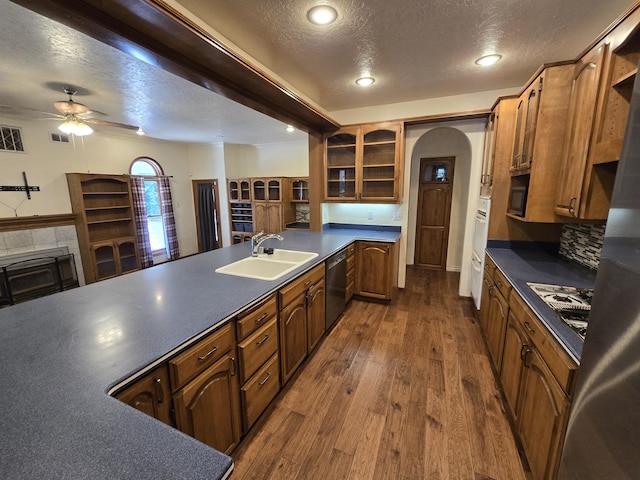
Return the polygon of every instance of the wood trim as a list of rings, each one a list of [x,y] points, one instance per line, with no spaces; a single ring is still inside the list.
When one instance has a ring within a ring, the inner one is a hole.
[[[332,119],[304,100],[296,93],[276,80],[260,68],[231,51],[228,47],[161,0],[111,0],[107,2],[99,0],[11,0],[15,3],[64,24],[128,54],[134,51],[146,62],[248,107],[305,131],[312,129],[319,131],[335,130],[340,126]]]
[[[491,109],[478,110],[461,112],[438,114],[426,116],[407,118],[408,119],[398,120],[404,122],[404,126],[412,125],[416,125],[440,122],[458,120],[468,120],[488,117],[491,113]]]
[[[42,215],[37,215],[26,217],[16,217],[0,218],[0,232],[19,230],[24,230],[38,228],[43,228],[68,225],[74,225],[77,215],[72,213],[66,213],[64,214]]]

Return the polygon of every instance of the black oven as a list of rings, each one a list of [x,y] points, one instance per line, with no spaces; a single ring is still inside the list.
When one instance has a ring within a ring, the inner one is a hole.
[[[525,216],[526,203],[527,197],[527,185],[512,185],[510,193],[508,207],[507,211],[512,214],[523,217]]]

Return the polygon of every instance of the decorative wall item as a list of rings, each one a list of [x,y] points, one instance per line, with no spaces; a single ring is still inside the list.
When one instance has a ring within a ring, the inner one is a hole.
[[[601,256],[605,230],[605,225],[571,224],[567,224],[563,226],[561,237],[559,253],[568,259],[576,262],[593,270],[597,270]]]

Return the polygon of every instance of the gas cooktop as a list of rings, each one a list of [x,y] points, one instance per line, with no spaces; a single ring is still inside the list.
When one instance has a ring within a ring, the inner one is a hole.
[[[593,293],[592,289],[561,286],[555,285],[532,283],[526,282],[529,286],[557,315],[562,320],[574,330],[578,335],[584,339],[586,332],[591,305],[591,300]]]

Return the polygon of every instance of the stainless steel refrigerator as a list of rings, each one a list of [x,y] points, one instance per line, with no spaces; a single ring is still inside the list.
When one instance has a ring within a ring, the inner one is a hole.
[[[585,340],[559,473],[560,480],[621,479],[640,479],[640,81],[636,80],[631,101],[631,107],[614,189],[605,235],[602,256],[597,275],[587,335]]]

